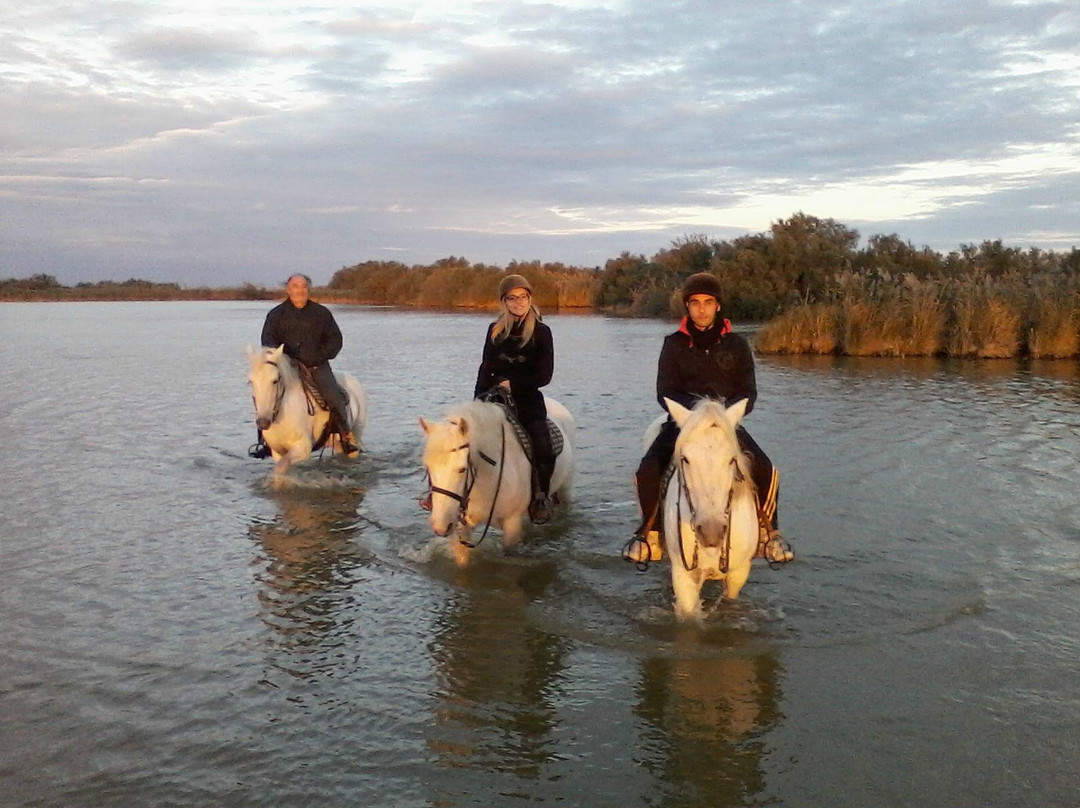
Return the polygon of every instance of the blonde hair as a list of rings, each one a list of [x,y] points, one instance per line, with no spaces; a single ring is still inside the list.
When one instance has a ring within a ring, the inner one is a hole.
[[[510,312],[505,298],[500,301],[501,307],[501,312],[491,331],[491,339],[493,343],[500,342],[509,336],[516,317]],[[536,322],[542,319],[538,308],[534,305],[530,305],[530,309],[523,318],[523,326],[521,336],[522,345],[528,344],[534,334]]]

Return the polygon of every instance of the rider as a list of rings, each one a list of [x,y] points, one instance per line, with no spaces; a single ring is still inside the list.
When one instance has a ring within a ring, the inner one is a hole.
[[[342,335],[331,312],[323,305],[309,299],[311,279],[303,274],[297,273],[290,276],[286,283],[287,299],[267,313],[261,336],[261,344],[266,347],[284,346],[284,353],[309,370],[316,387],[326,403],[331,415],[332,429],[340,435],[342,451],[346,454],[354,454],[358,449],[350,425],[345,398],[330,367],[329,361],[337,356],[342,347]],[[260,430],[258,443],[249,452],[253,457],[264,458],[271,455]]]
[[[509,390],[516,404],[518,417],[529,436],[532,447],[536,487],[529,511],[530,519],[538,525],[550,520],[551,506],[549,495],[550,480],[554,469],[554,455],[547,423],[547,412],[544,398],[540,390],[551,381],[554,365],[554,351],[551,329],[542,322],[539,311],[532,303],[532,287],[526,278],[518,274],[511,274],[502,278],[499,285],[500,315],[488,328],[473,397],[479,397],[498,386]]]
[[[730,321],[719,317],[722,299],[719,281],[711,274],[702,272],[690,276],[684,283],[681,296],[687,312],[677,331],[666,337],[659,357],[656,386],[658,402],[665,408],[664,397],[691,409],[700,398],[712,399],[729,406],[744,398],[748,400],[746,413],[752,410],[757,394],[753,355],[746,339],[732,332]],[[669,416],[641,461],[635,477],[643,521],[622,552],[625,559],[640,564],[663,557],[658,530],[652,529],[659,510],[662,477],[672,458],[679,428]],[[736,430],[739,446],[751,457],[753,478],[757,490],[760,530],[758,554],[779,563],[794,557],[780,536],[777,517],[778,473],[769,459],[741,424]]]

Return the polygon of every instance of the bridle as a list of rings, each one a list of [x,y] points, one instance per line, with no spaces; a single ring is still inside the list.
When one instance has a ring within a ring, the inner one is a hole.
[[[689,462],[685,457],[680,455],[676,467],[679,485],[679,493],[676,503],[676,525],[679,532],[678,542],[682,564],[688,572],[697,569],[699,561],[698,546],[700,542],[699,530],[696,524],[696,512],[691,494],[686,482],[684,467]],[[729,463],[734,469],[734,482],[729,488],[726,504],[720,563],[720,571],[726,574],[728,570],[731,538],[731,507],[735,483],[743,482],[745,478],[734,455]],[[681,535],[682,525],[682,500],[685,499],[695,537],[692,561],[687,560]]]
[[[277,376],[274,382],[276,388],[275,403],[271,415],[269,423],[272,424],[277,420],[282,404],[285,392],[285,381],[282,374],[281,369],[276,362],[268,360],[265,364],[273,366],[277,372]],[[254,406],[257,414],[258,408],[258,404],[253,393],[252,397]]]
[[[467,514],[472,490],[478,478],[477,467],[468,441],[449,451],[453,452],[468,450],[468,456],[465,472],[465,485],[462,493],[433,485],[431,479],[430,470],[427,471],[428,487],[432,495],[439,494],[446,496],[458,502],[457,535],[459,542],[471,549],[477,547],[485,539],[491,524],[495,506],[501,487],[501,483],[504,466],[506,437],[504,422],[500,426],[501,441],[500,446],[500,457],[498,462],[479,449],[475,452],[482,461],[493,467],[498,466],[499,472],[489,511],[481,537],[474,544],[465,539],[465,529],[467,525]]]

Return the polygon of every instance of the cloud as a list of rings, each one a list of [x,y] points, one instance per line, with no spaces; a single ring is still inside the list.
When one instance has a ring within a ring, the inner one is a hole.
[[[874,6],[838,0],[809,4],[714,2],[409,3],[310,6],[240,0],[223,7],[195,2],[36,4],[0,11],[0,236],[9,247],[0,275],[48,271],[65,281],[137,275],[191,283],[275,279],[296,268],[322,279],[344,264],[387,256],[422,263],[452,254],[490,263],[533,258],[591,265],[626,251],[652,253],[689,231],[722,238],[760,230],[798,210],[843,221],[867,235],[887,231],[940,250],[992,238],[1062,249],[1078,243],[1080,79],[1080,10],[1064,0],[927,4],[887,0]]]

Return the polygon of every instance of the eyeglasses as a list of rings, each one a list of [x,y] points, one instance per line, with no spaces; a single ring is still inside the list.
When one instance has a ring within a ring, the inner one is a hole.
[[[503,299],[509,303],[524,302],[530,300],[530,295],[526,293],[527,294],[513,295],[508,295]]]

